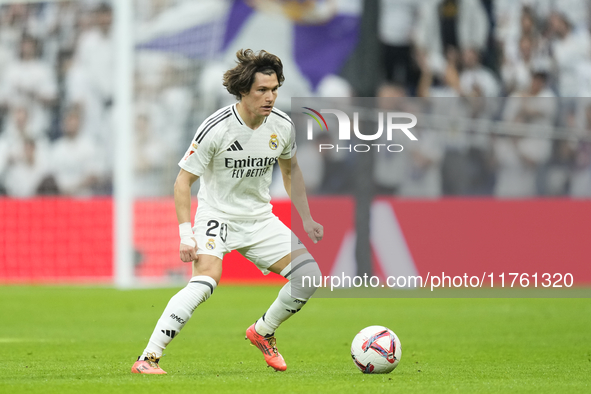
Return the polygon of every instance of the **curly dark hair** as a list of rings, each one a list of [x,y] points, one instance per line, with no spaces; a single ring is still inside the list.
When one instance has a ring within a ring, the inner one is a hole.
[[[282,61],[277,56],[262,50],[257,53],[250,49],[241,49],[236,54],[238,64],[233,68],[227,71],[223,77],[223,85],[229,93],[235,96],[237,100],[241,100],[242,96],[249,92],[255,79],[255,74],[258,72],[268,75],[276,74],[279,85],[280,87],[284,80]]]

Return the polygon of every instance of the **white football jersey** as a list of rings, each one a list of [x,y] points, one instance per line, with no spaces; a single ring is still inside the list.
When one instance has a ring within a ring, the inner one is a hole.
[[[198,193],[199,209],[212,210],[223,218],[234,219],[249,219],[270,215],[272,209],[269,191],[274,164],[280,159],[291,159],[296,152],[295,133],[292,121],[286,113],[274,108],[272,112],[256,130],[249,128],[241,118],[235,104],[220,109],[204,121],[198,129],[192,142],[186,153],[179,163],[180,168],[200,177],[200,189]]]

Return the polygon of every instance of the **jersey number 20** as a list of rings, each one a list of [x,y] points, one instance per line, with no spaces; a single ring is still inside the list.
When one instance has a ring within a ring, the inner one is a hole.
[[[223,242],[226,242],[227,234],[227,224],[223,223],[222,222],[221,227],[220,224],[217,220],[210,220],[207,224],[208,228],[206,232],[207,237],[208,236],[215,237],[218,235],[214,232],[219,226],[220,230],[219,234],[220,238]]]

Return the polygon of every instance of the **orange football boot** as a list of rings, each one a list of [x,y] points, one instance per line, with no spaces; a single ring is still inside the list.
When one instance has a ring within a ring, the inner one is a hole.
[[[246,330],[246,338],[263,353],[266,363],[277,371],[285,371],[287,367],[282,355],[277,350],[275,337],[271,335],[266,337],[257,333],[255,329],[255,323]]]
[[[156,357],[156,353],[149,353],[147,357],[142,360],[138,359],[134,364],[131,369],[131,373],[146,374],[168,374],[163,370],[162,370],[158,364],[160,359]]]

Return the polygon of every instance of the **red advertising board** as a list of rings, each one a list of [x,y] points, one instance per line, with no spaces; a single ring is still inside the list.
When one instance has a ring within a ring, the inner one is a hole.
[[[576,284],[591,284],[591,243],[586,241],[591,213],[591,201],[563,199],[510,200],[476,199],[407,200],[387,198],[376,200],[372,208],[371,238],[374,272],[382,276],[398,272],[409,272],[454,275],[511,272],[527,272],[572,273]],[[74,199],[66,198],[43,198],[23,200],[1,198],[0,206],[0,283],[51,283],[68,282],[79,283],[112,282],[113,268],[113,201],[109,198]],[[134,227],[136,275],[147,278],[190,276],[190,265],[182,263],[178,257],[178,229],[172,198],[140,200],[136,202]],[[292,222],[289,200],[274,201],[274,211],[302,240],[319,263],[325,275],[337,272],[343,267],[354,270],[355,223],[355,203],[350,197],[318,197],[309,200],[314,219],[325,226],[325,239],[314,245],[303,232],[300,219],[295,215]],[[265,278],[255,266],[233,251],[224,260],[223,283],[250,282],[280,283],[282,278],[272,273]]]

